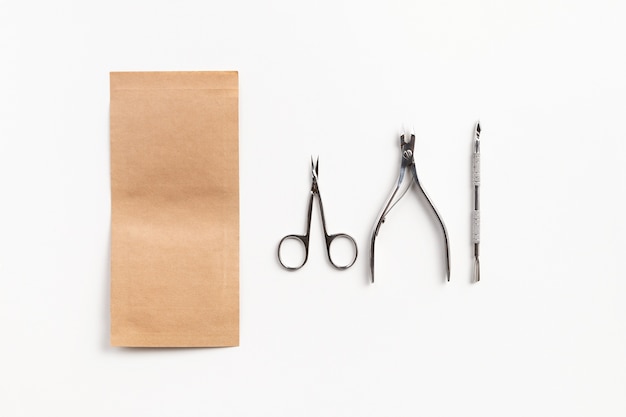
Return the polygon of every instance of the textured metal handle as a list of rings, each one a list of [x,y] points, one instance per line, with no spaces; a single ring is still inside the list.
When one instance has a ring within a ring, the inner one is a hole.
[[[480,185],[480,153],[474,153],[473,156],[473,173],[472,177],[473,185],[478,186]]]
[[[473,210],[472,215],[472,241],[475,245],[476,244],[480,242],[480,210]]]

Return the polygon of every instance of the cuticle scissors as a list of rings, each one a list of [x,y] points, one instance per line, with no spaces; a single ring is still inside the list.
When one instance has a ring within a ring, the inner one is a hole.
[[[310,234],[313,200],[317,197],[324,235],[327,254],[329,260],[332,266],[340,270],[344,270],[350,268],[356,261],[358,254],[358,250],[356,242],[352,237],[344,233],[335,234],[329,235],[327,231],[324,212],[318,184],[319,157],[314,164],[312,156],[311,159],[311,186],[308,207],[306,230],[306,234],[302,235],[292,234],[285,236],[280,240],[277,253],[279,262],[285,269],[292,270],[297,270],[303,267],[306,263],[308,259],[309,249],[309,238]],[[281,249],[283,242],[290,239],[297,240],[304,246],[305,254],[303,262],[299,265],[295,266],[289,266],[285,264],[281,258]],[[337,238],[343,238],[349,240],[354,248],[354,256],[350,262],[344,265],[337,264],[332,258],[331,253],[331,245]]]

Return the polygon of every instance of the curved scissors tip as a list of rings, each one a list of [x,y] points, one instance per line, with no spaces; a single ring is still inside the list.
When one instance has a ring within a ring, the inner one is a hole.
[[[317,177],[318,176],[319,168],[319,155],[316,159],[315,157],[315,162],[313,156],[311,156],[311,172],[313,177]]]

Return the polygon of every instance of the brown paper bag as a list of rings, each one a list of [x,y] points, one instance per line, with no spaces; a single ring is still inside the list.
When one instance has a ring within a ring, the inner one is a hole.
[[[110,129],[111,151],[112,228],[111,249],[111,344],[115,346],[177,347],[237,346],[239,342],[239,204],[238,159],[238,74],[234,72],[137,72],[133,73],[111,73]]]

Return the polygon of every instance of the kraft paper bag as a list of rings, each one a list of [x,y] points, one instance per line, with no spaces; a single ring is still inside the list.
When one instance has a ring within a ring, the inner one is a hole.
[[[239,342],[239,199],[238,154],[238,72],[116,72],[110,74],[110,121],[112,224],[111,251],[111,344],[115,346],[184,347],[236,346]]]

